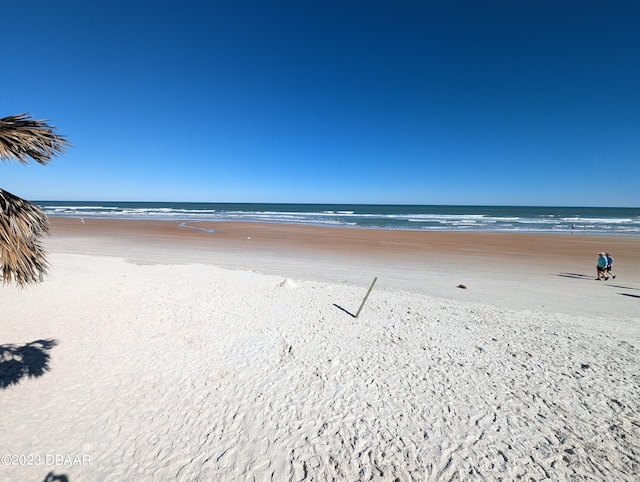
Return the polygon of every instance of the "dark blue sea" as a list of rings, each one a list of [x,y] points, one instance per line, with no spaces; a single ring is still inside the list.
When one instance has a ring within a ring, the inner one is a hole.
[[[49,216],[103,218],[191,221],[236,221],[267,222],[382,229],[430,231],[477,231],[563,233],[640,236],[640,208],[490,206],[322,204],[202,203],[144,202],[98,202],[36,201]]]

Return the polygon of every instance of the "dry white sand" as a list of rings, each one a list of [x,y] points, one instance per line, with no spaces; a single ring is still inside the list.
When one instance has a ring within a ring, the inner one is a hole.
[[[615,284],[591,280],[591,263],[579,272],[574,265],[516,263],[489,265],[459,256],[443,266],[318,251],[285,255],[282,250],[242,251],[227,249],[209,253],[178,245],[135,244],[123,238],[55,236],[49,241],[51,269],[43,284],[24,290],[1,288],[0,364],[0,481],[77,481],[414,480],[636,480],[640,469],[640,283],[637,272],[621,265]],[[374,275],[379,279],[358,319],[347,314],[356,312]],[[47,369],[30,377],[19,370],[41,363]]]

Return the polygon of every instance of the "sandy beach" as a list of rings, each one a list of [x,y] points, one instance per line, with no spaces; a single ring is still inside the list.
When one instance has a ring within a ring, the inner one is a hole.
[[[0,326],[0,480],[33,481],[298,481],[599,480],[634,481],[640,469],[640,237],[573,235],[388,231],[259,223],[140,221],[52,218],[51,236],[46,240],[51,268],[41,284],[23,290],[5,285],[0,292],[3,314]],[[597,252],[605,250],[614,254],[616,279],[595,282]],[[358,319],[354,317],[374,277],[378,279]]]

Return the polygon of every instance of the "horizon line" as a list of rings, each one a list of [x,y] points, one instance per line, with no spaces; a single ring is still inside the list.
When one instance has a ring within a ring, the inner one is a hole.
[[[396,203],[366,202],[295,202],[289,201],[285,202],[261,201],[160,201],[156,200],[152,201],[128,200],[73,200],[52,199],[48,200],[36,200],[30,201],[36,203],[58,202],[73,203],[129,203],[152,204],[222,204],[275,205],[339,205],[362,206],[419,206],[424,207],[428,206],[451,207],[521,207],[550,208],[589,208],[612,209],[640,209],[640,206],[609,206],[587,205],[519,204],[470,204],[466,203],[458,204],[436,203],[404,203],[400,202]]]

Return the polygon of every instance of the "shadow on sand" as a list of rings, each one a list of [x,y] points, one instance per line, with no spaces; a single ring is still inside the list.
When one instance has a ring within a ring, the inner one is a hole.
[[[591,279],[596,279],[592,276],[579,273],[562,273],[558,273],[557,276],[570,278],[577,279],[582,279],[586,280]],[[615,284],[610,282],[605,284],[606,287],[613,288],[633,290],[640,290],[639,288],[637,288]],[[639,298],[640,300],[640,295],[633,294],[627,293],[617,293],[620,295],[635,298]]]
[[[344,308],[334,303],[334,304],[332,305],[341,310],[352,317],[355,318],[356,316]]]
[[[615,288],[633,290],[639,290],[639,288],[629,287],[630,286],[615,285],[608,283],[607,282],[607,286],[611,288]]]
[[[57,340],[49,339],[51,340],[39,340],[22,345],[8,344],[0,345],[0,389],[16,384],[24,377],[39,377],[49,370],[49,365],[50,355],[48,351],[58,344]]]
[[[69,478],[65,475],[63,474],[59,475],[55,475],[53,472],[49,472],[45,478],[43,482],[69,482]]]
[[[627,293],[619,293],[620,295],[629,297],[636,298],[640,299],[640,295],[633,294]]]
[[[557,276],[578,279],[582,279],[586,280],[591,279],[595,279],[594,276],[577,273],[558,273]]]
[[[589,275],[578,273],[567,273],[561,272],[563,273],[557,273],[557,276],[578,279],[591,280],[589,279],[595,280],[595,275]],[[640,288],[637,288],[615,284],[613,280],[608,280],[605,286],[618,288],[622,289],[637,290]]]

